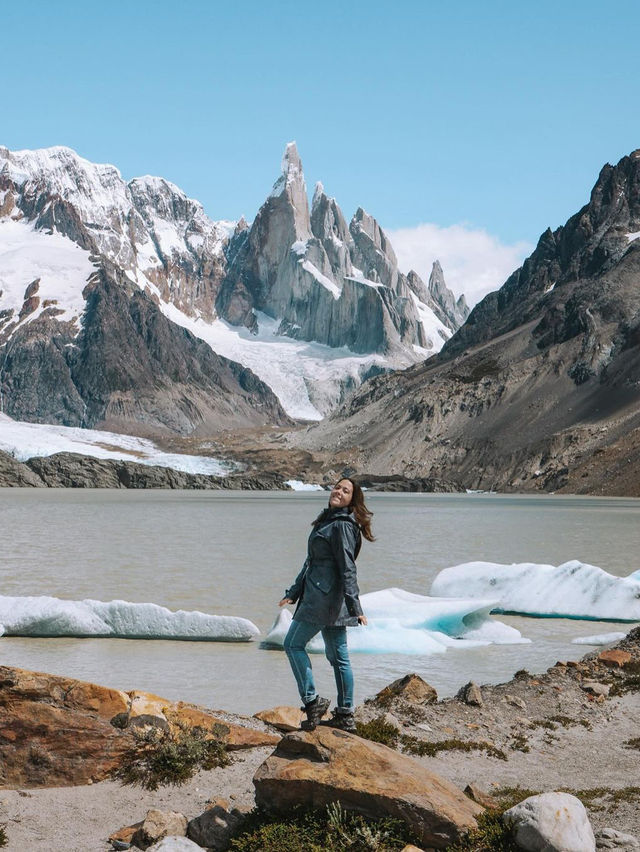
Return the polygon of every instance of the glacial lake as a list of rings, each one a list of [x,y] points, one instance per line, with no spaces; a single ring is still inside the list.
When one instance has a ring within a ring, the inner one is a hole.
[[[278,613],[277,603],[303,563],[310,522],[326,503],[327,493],[63,490],[49,489],[0,489],[1,546],[0,593],[4,596],[52,596],[73,600],[152,602],[168,608],[250,618],[266,635]],[[392,587],[427,596],[434,576],[444,567],[477,560],[501,563],[530,562],[557,565],[576,558],[623,577],[640,568],[640,500],[561,496],[386,494],[368,492],[367,501],[374,514],[375,543],[365,542],[357,564],[361,593]],[[197,702],[213,708],[249,713],[278,704],[297,704],[298,697],[284,653],[259,649],[259,644],[126,639],[24,638],[0,637],[1,664],[75,677],[126,690],[141,689],[169,698]],[[352,654],[358,702],[407,672],[417,672],[445,697],[470,680],[496,683],[509,679],[517,669],[541,671],[559,659],[577,659],[593,647],[571,644],[572,638],[632,629],[633,624],[495,615],[498,619],[518,629],[532,643],[456,649],[432,655]],[[333,674],[323,656],[312,656],[319,691],[334,698]]]

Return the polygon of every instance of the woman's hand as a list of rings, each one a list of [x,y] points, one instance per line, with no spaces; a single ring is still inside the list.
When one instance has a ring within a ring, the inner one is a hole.
[[[363,614],[363,615],[358,616],[358,621],[360,625],[366,626],[368,623],[367,617]]]
[[[279,602],[278,607],[282,607],[289,604],[293,604],[294,602],[290,599],[286,597]]]

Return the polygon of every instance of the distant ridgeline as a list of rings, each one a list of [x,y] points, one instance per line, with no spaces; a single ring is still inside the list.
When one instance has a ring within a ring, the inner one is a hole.
[[[209,220],[200,204],[162,178],[144,177],[125,182],[113,166],[92,164],[65,148],[12,152],[0,147],[0,412],[19,420],[137,432],[192,434],[232,427],[290,424],[293,418],[321,419],[368,376],[416,363],[437,352],[469,314],[464,298],[454,301],[437,262],[427,286],[416,273],[400,274],[392,247],[376,220],[359,208],[348,226],[336,202],[318,184],[310,211],[301,163],[294,143],[286,147],[281,174],[252,224]]]
[[[378,473],[437,478],[463,489],[514,491],[553,491],[640,496],[640,149],[602,169],[588,203],[561,227],[543,233],[533,253],[499,290],[486,296],[436,356],[401,373],[373,377],[324,422],[298,440],[307,450],[334,446],[339,437],[346,452],[354,438],[361,469]]]

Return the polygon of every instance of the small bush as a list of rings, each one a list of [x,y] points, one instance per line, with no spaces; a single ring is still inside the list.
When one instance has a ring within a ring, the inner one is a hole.
[[[140,731],[133,731],[137,741],[123,758],[121,765],[111,774],[123,784],[140,786],[148,790],[155,790],[162,784],[180,785],[192,778],[196,771],[202,769],[207,770],[226,765],[230,762],[224,744],[219,737],[221,733],[214,728],[210,731],[198,727],[190,728],[181,725],[175,730],[171,730],[148,727]]]
[[[468,752],[476,750],[481,750],[486,752],[490,756],[503,760],[507,760],[505,753],[494,745],[485,741],[468,741],[457,739],[449,739],[435,742],[420,740],[414,737],[405,735],[400,738],[401,745],[406,752],[421,756],[434,756],[440,751],[458,750]]]
[[[518,750],[524,753],[527,753],[531,750],[527,742],[527,737],[521,733],[516,733],[512,738],[510,745],[513,750]]]
[[[624,743],[624,747],[631,749],[636,749],[640,750],[640,737],[636,737],[629,740]]]
[[[478,828],[468,833],[457,843],[446,848],[446,852],[515,852],[519,849],[512,838],[512,830],[502,822],[502,812],[495,810],[489,810],[477,817]]]
[[[245,819],[241,833],[232,840],[230,848],[234,852],[348,852],[392,852],[417,841],[403,821],[391,818],[368,820],[361,815],[344,810],[337,801],[320,811],[301,807],[294,808],[285,816],[256,809]]]
[[[4,825],[0,825],[0,847],[3,847],[7,845],[8,839],[5,830],[6,825],[2,824]]]
[[[502,813],[524,800],[532,796],[538,795],[540,791],[520,787],[520,786],[513,787],[503,786],[491,794],[500,801],[500,806]]]
[[[363,738],[380,743],[392,748],[396,747],[399,736],[399,732],[395,726],[385,722],[383,718],[379,717],[365,723],[356,722],[356,726],[358,735]]]

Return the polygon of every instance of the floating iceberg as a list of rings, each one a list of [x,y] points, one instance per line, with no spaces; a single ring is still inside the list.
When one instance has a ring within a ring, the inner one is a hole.
[[[600,634],[575,638],[572,640],[572,644],[584,644],[597,646],[611,644],[625,638],[626,634],[621,632],[611,632],[613,633]]]
[[[489,617],[496,600],[449,599],[433,598],[411,593],[398,588],[390,588],[362,595],[361,602],[368,619],[368,625],[349,628],[348,643],[351,651],[368,653],[421,654],[443,653],[449,647],[471,647],[492,644],[511,644],[529,642],[515,629]],[[292,618],[291,611],[282,610],[260,647],[270,649],[281,649]],[[307,645],[310,652],[322,653],[325,647],[319,634]]]
[[[616,577],[595,566],[573,560],[559,566],[531,563],[504,565],[486,562],[470,562],[445,569],[438,574],[431,587],[431,595],[447,597],[463,594],[474,599],[492,597],[499,601],[492,611],[504,613],[508,612],[545,617],[564,617],[591,620],[640,621],[640,570],[626,577]]]
[[[106,602],[92,600],[74,601],[45,596],[29,597],[0,597],[0,635],[38,637],[103,637],[137,639],[167,639],[201,641],[250,641],[261,633],[251,621],[239,617],[211,615],[196,611],[173,611],[152,603],[133,603],[118,600]]]

